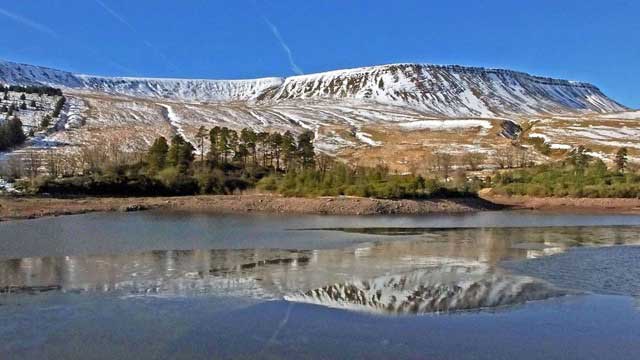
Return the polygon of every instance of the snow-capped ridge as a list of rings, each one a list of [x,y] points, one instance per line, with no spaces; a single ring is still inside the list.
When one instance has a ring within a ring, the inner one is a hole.
[[[603,113],[624,111],[628,109],[604,95],[596,86],[587,83],[536,76],[512,70],[462,66],[401,63],[331,71],[320,73],[287,77],[271,77],[242,80],[217,80],[128,77],[109,77],[80,74],[31,65],[0,61],[0,81],[11,84],[30,85],[40,84],[71,89],[76,89],[131,96],[193,101],[251,101],[274,102],[326,99],[367,101],[411,108],[427,114],[458,117],[470,116],[479,117],[526,114]]]

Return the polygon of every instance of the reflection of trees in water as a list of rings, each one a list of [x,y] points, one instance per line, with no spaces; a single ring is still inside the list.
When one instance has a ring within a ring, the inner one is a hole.
[[[60,285],[64,291],[124,291],[128,293],[156,293],[181,294],[205,292],[220,289],[232,289],[257,280],[240,276],[229,276],[229,274],[240,271],[242,265],[247,263],[274,262],[270,257],[280,258],[285,255],[292,257],[290,252],[258,250],[233,251],[219,250],[179,250],[177,251],[156,251],[127,255],[29,258],[10,260],[0,262],[0,288],[9,287],[26,289],[52,285]],[[295,252],[293,260],[289,261],[290,266],[297,261],[299,253]]]
[[[303,251],[262,249],[246,250],[187,250],[153,251],[134,254],[29,258],[0,261],[0,287],[30,287],[58,285],[67,291],[120,291],[126,293],[188,294],[234,292],[254,296],[274,298],[296,291],[306,291],[355,279],[371,279],[387,274],[400,274],[422,269],[436,270],[458,264],[486,264],[494,271],[497,264],[504,259],[516,260],[531,257],[541,257],[561,251],[580,242],[629,243],[640,241],[637,227],[569,228],[534,228],[436,229],[411,238],[402,237],[402,241],[392,238],[370,243],[362,243],[347,249]]]

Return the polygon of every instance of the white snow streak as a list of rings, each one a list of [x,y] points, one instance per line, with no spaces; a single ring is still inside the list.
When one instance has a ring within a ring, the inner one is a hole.
[[[480,127],[486,129],[492,129],[492,124],[486,120],[467,119],[461,120],[450,119],[452,120],[425,120],[403,123],[398,124],[400,127],[411,130],[425,130],[425,129],[438,131],[439,130],[447,130],[465,128],[475,128]]]

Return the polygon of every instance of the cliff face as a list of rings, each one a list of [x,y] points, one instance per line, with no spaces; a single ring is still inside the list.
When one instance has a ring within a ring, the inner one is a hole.
[[[367,101],[411,108],[428,114],[448,116],[480,116],[485,117],[520,114],[547,114],[591,112],[600,113],[623,111],[627,109],[606,96],[595,86],[584,83],[533,76],[524,73],[507,70],[415,64],[396,64],[335,71],[285,78],[267,78],[248,80],[208,80],[186,79],[122,78],[82,75],[36,66],[0,61],[0,82],[25,85],[42,84],[60,87],[139,97],[161,98],[190,101],[253,101],[273,103],[323,99]]]

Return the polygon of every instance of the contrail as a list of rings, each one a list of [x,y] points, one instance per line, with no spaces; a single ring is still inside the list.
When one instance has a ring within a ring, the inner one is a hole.
[[[286,53],[292,70],[296,74],[300,75],[304,74],[301,68],[295,63],[292,52],[282,37],[277,27],[271,22],[269,20],[266,16],[263,16],[263,19],[270,29],[273,34],[279,42],[281,46]]]
[[[56,39],[60,39],[60,35],[52,29],[44,25],[30,19],[14,13],[8,11],[0,7],[0,14],[35,30],[50,36]],[[100,55],[92,49],[83,46],[87,51],[92,53],[99,59],[113,67],[130,72],[134,72],[132,70],[122,65],[115,61]],[[22,49],[17,52],[24,51],[24,49]],[[83,45],[77,44],[81,47]]]
[[[121,15],[100,0],[94,0],[97,4],[105,10],[111,16],[131,30],[135,35],[139,36],[140,34],[136,28]],[[165,63],[165,65],[173,70],[176,70],[176,68],[169,60],[167,56],[156,47],[149,41],[143,38],[142,37],[142,42],[149,48],[158,54],[162,58]]]
[[[55,31],[50,28],[46,26],[24,17],[1,8],[0,9],[0,14],[22,24],[40,32],[47,34],[55,38],[59,38],[59,35]]]

